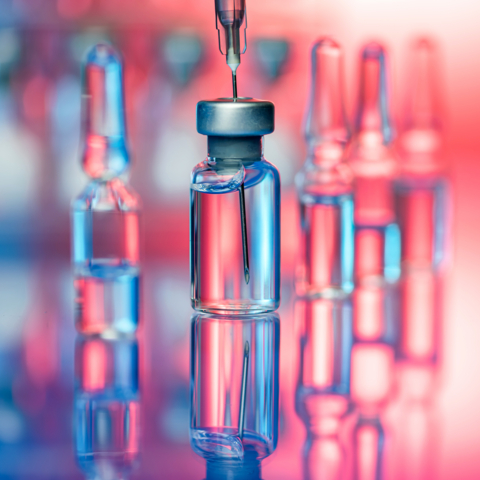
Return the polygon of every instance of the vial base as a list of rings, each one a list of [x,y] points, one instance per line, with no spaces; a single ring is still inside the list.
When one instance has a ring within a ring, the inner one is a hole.
[[[122,263],[114,264],[108,261],[96,260],[95,263],[76,269],[75,282],[74,280],[76,294],[75,303],[76,307],[75,318],[75,324],[78,332],[84,334],[105,334],[109,332],[125,334],[133,333],[137,329],[139,320],[139,268]]]
[[[219,315],[254,315],[273,312],[278,309],[281,301],[267,300],[259,301],[255,300],[249,301],[227,300],[210,302],[197,300],[193,297],[191,300],[192,306],[195,310],[206,313],[211,313]]]
[[[190,433],[192,449],[199,455],[206,459],[230,459],[243,460],[247,458],[250,460],[260,460],[270,455],[274,449],[273,443],[257,433],[248,430],[244,430],[242,440],[238,435],[238,429],[235,427],[205,427],[203,428],[192,429]]]

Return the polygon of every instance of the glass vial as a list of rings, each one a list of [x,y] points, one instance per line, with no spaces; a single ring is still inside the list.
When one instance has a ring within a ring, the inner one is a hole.
[[[197,131],[208,136],[208,158],[193,169],[191,181],[190,244],[191,285],[191,299],[193,308],[200,311],[219,314],[255,314],[277,310],[280,300],[280,178],[276,167],[264,159],[263,152],[263,135],[270,133],[274,130],[274,105],[269,102],[243,98],[202,101],[197,106]]]
[[[431,268],[437,270],[442,266],[446,257],[448,220],[448,187],[442,155],[443,142],[439,101],[440,96],[438,82],[439,75],[438,60],[438,53],[434,43],[427,39],[419,39],[414,43],[411,56],[411,75],[406,128],[400,138],[400,146],[402,158],[400,175],[395,185],[397,214],[402,234],[402,267],[406,269]]]
[[[119,176],[125,177],[130,164],[130,158],[126,142],[123,91],[122,65],[120,57],[112,47],[101,44],[94,47],[88,54],[84,72],[83,96],[84,100],[83,112],[84,146],[82,162],[84,170],[91,180],[87,187],[72,203],[71,211],[72,231],[72,260],[74,268],[76,295],[76,329],[85,334],[96,334],[111,330],[124,333],[134,332],[138,324],[139,254],[139,221],[140,201],[137,195]]]
[[[138,372],[138,342],[134,339],[110,340],[79,336],[76,341],[75,354],[75,390],[74,409],[75,431],[75,451],[77,463],[88,479],[104,478],[114,480],[125,479],[138,463],[140,448],[140,410]]]
[[[312,76],[311,89],[305,127],[305,134],[308,146],[308,155],[304,165],[298,174],[296,180],[300,206],[301,228],[301,255],[297,271],[296,290],[299,295],[350,292],[353,287],[354,238],[353,227],[353,196],[352,177],[350,170],[344,162],[344,151],[350,135],[344,108],[343,79],[343,55],[340,46],[327,37],[314,44],[312,51]]]
[[[228,461],[256,464],[275,451],[278,437],[279,359],[280,328],[278,315],[272,314],[240,318],[236,317],[199,314],[192,318],[191,349],[191,412],[190,437],[193,450],[208,461]]]
[[[363,49],[361,57],[360,88],[355,132],[348,152],[348,162],[354,173],[355,207],[354,217],[355,227],[355,282],[362,282],[368,279],[386,280],[393,282],[400,277],[400,233],[396,221],[394,205],[393,182],[398,172],[397,161],[390,146],[394,136],[389,115],[389,100],[387,85],[386,53],[384,48],[376,43],[370,43]]]

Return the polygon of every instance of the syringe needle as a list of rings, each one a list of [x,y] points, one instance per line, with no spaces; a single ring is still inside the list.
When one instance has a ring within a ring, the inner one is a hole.
[[[248,285],[250,277],[249,268],[248,239],[247,234],[247,228],[245,202],[245,194],[244,183],[242,183],[239,189],[240,211],[241,218],[242,238],[243,255],[244,267],[244,275],[246,284]]]
[[[236,99],[237,99],[237,81],[236,72],[234,71],[232,71],[232,75],[233,91],[233,98]]]
[[[244,358],[242,376],[242,381],[240,403],[238,433],[239,439],[243,440],[244,421],[245,415],[246,400],[247,388],[248,372],[249,360],[249,343],[247,340],[245,343]]]

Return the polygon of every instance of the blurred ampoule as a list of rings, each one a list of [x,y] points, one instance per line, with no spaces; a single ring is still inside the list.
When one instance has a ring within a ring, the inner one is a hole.
[[[341,434],[342,427],[350,408],[350,374],[353,339],[352,310],[351,298],[326,299],[297,300],[295,307],[295,320],[298,333],[297,345],[299,358],[298,362],[299,368],[295,399],[297,413],[305,425],[307,432],[303,453],[304,478],[310,480],[340,480],[346,476],[346,453]]]
[[[397,286],[386,283],[381,286],[375,285],[363,285],[356,288],[353,293],[353,316],[354,344],[352,352],[351,377],[351,398],[357,414],[356,424],[352,432],[353,462],[353,479],[358,480],[377,480],[383,477],[386,468],[384,454],[385,434],[383,413],[393,397],[395,382],[395,343],[398,321],[398,295]]]
[[[446,258],[448,219],[448,187],[443,159],[443,142],[440,106],[439,65],[438,52],[434,42],[425,38],[415,40],[411,52],[409,86],[405,129],[400,138],[400,150],[402,157],[400,176],[396,182],[396,203],[398,219],[402,234],[402,267],[409,269],[423,267],[439,269]]]
[[[224,465],[242,463],[259,469],[261,460],[272,454],[276,447],[278,438],[279,360],[280,327],[278,315],[270,314],[240,318],[232,316],[199,314],[192,317],[191,344],[191,403],[190,438],[193,451],[207,460],[207,472],[220,462]]]
[[[84,135],[83,168],[91,180],[83,192],[72,203],[71,211],[72,229],[72,260],[74,267],[76,295],[76,327],[79,332],[87,334],[100,333],[110,330],[125,333],[134,332],[138,326],[139,280],[139,221],[140,199],[122,178],[129,169],[130,157],[126,140],[123,93],[122,63],[118,54],[110,45],[98,44],[88,54],[84,74]]]
[[[369,43],[362,50],[360,65],[360,83],[355,130],[348,152],[348,162],[354,173],[355,229],[355,282],[360,283],[369,279],[396,281],[400,274],[400,235],[395,216],[393,182],[398,172],[397,160],[391,146],[394,134],[390,118],[388,85],[387,56],[385,48],[377,43]]]
[[[296,289],[298,294],[332,294],[352,291],[353,284],[354,241],[353,222],[353,199],[352,176],[348,167],[344,162],[344,151],[350,135],[344,108],[342,49],[331,38],[323,38],[315,43],[312,49],[312,76],[310,97],[305,126],[305,135],[308,146],[308,155],[304,165],[298,174],[296,180],[300,205],[301,227],[301,255],[297,273]]]
[[[100,479],[105,480],[125,480],[138,464],[140,453],[140,416],[141,412],[138,362],[139,358],[138,341],[134,338],[110,339],[78,336],[76,341],[75,356],[75,391],[74,408],[75,452],[77,464],[88,480]]]

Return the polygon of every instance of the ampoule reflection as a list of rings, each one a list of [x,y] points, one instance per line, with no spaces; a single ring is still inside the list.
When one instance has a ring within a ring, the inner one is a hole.
[[[398,172],[397,160],[391,146],[394,136],[394,132],[390,118],[386,52],[383,46],[377,43],[368,43],[362,51],[360,65],[360,85],[355,130],[348,152],[348,163],[354,172],[355,230],[355,279],[357,283],[369,279],[396,281],[400,274],[400,233],[396,222],[394,205],[393,182]]]
[[[392,399],[395,382],[395,345],[398,327],[398,297],[397,286],[384,283],[383,286],[374,285],[363,285],[356,288],[353,293],[353,316],[354,344],[352,352],[351,377],[351,398],[357,413],[356,423],[352,433],[353,459],[353,478],[357,480],[378,479],[383,478],[385,466],[384,449],[386,437],[383,422],[383,413]]]
[[[139,385],[138,357],[139,353],[137,340],[133,338],[115,339],[106,339],[99,337],[87,337],[79,336],[76,341],[75,354],[75,397],[74,401],[75,439],[75,452],[77,463],[87,479],[117,480],[126,478],[138,464],[140,451],[140,415],[141,411]]]
[[[298,294],[337,293],[352,291],[353,286],[354,237],[353,226],[353,200],[352,175],[349,168],[344,162],[345,147],[350,137],[350,132],[345,113],[343,86],[343,57],[341,47],[329,38],[322,38],[313,45],[312,52],[312,75],[310,96],[305,126],[305,135],[308,146],[308,155],[305,163],[296,178],[300,207],[302,240],[299,266],[297,270],[296,290]]]
[[[122,63],[118,53],[110,46],[101,44],[94,47],[87,56],[84,74],[84,116],[83,121],[84,135],[83,168],[92,180],[78,198],[73,201],[71,210],[72,228],[72,260],[74,268],[76,293],[76,327],[79,332],[87,334],[100,333],[110,330],[126,333],[134,331],[138,323],[139,257],[139,219],[140,201],[138,196],[119,176],[125,176],[131,162],[126,140],[123,93]]]
[[[191,344],[191,412],[190,435],[192,449],[209,462],[228,461],[256,464],[275,451],[278,438],[279,344],[280,327],[278,315],[273,314],[242,318],[230,316],[218,316],[201,314],[192,317]]]
[[[443,142],[439,84],[439,53],[434,42],[426,38],[415,40],[410,55],[409,89],[407,101],[406,124],[399,141],[402,158],[400,175],[395,185],[397,213],[402,233],[402,267],[410,269],[415,268],[429,268],[440,269],[447,255],[448,219],[448,183],[445,173],[445,165],[443,157]]]
[[[400,282],[400,307],[401,323],[396,353],[398,392],[398,409],[396,417],[396,444],[395,459],[402,458],[395,467],[395,479],[423,480],[436,478],[436,461],[441,434],[438,416],[437,394],[441,378],[441,356],[443,313],[443,299],[442,276],[438,269],[426,268],[406,269]]]
[[[346,476],[346,450],[341,438],[342,426],[350,409],[350,371],[353,340],[352,309],[351,299],[346,297],[334,299],[297,300],[295,306],[295,319],[297,334],[298,361],[299,369],[295,396],[296,411],[306,426],[307,434],[303,452],[304,479],[340,480]]]

